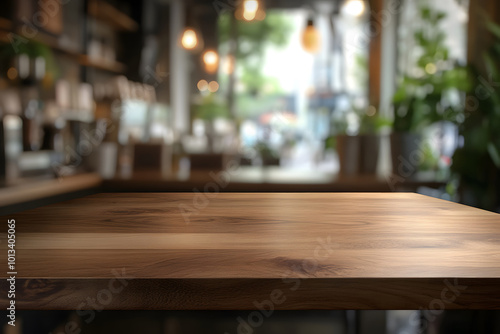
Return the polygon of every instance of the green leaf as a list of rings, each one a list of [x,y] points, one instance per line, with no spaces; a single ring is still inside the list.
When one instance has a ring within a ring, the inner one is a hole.
[[[489,144],[488,142],[487,148],[489,155],[497,168],[500,168],[500,154],[496,146],[491,142]]]
[[[446,13],[442,12],[438,12],[436,19],[437,17],[437,21],[440,21],[446,17]]]
[[[421,17],[424,19],[429,20],[431,17],[432,9],[431,11],[430,7],[424,6],[420,9]]]
[[[486,69],[489,75],[491,75],[492,78],[495,79],[499,78],[499,74],[498,69],[496,65],[496,63],[492,58],[490,54],[486,53],[484,54],[483,55],[483,59],[485,63]]]
[[[403,102],[406,98],[407,96],[405,86],[400,86],[396,92],[393,98],[393,102],[395,103],[399,103]]]
[[[485,24],[489,31],[493,33],[496,37],[500,38],[500,25],[497,24],[490,20],[487,20],[485,23]]]

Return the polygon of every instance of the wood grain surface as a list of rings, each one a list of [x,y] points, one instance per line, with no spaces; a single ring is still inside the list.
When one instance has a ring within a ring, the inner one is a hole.
[[[96,173],[88,173],[84,174],[69,176],[59,179],[51,179],[36,181],[31,181],[7,187],[0,188],[0,213],[2,208],[2,207],[44,198],[91,188],[96,188],[100,186],[102,181],[101,177]]]
[[[101,309],[258,309],[263,302],[271,303],[274,309],[500,309],[500,215],[445,201],[409,193],[119,193],[95,195],[35,209],[3,218],[16,220],[17,304],[19,309],[94,309],[89,300],[97,301]],[[1,252],[7,254],[5,222],[0,233]],[[7,268],[7,256],[0,256],[0,268]],[[0,281],[1,292],[7,290],[6,279]],[[1,293],[0,302],[6,304],[6,293]],[[1,278],[5,278],[6,270],[2,270]]]

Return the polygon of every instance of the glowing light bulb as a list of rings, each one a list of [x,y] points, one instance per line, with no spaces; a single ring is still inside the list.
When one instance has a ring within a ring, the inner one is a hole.
[[[211,81],[208,85],[208,90],[213,93],[217,92],[219,88],[219,86],[218,82],[214,81]]]
[[[218,61],[218,55],[215,51],[211,50],[207,51],[206,51],[203,56],[203,61],[204,59],[205,64],[209,65],[213,65],[217,63]]]
[[[360,16],[365,12],[365,4],[363,0],[347,0],[347,1],[344,5],[343,9],[345,13],[351,16],[359,17]]]
[[[265,12],[260,3],[259,0],[244,0],[235,12],[235,17],[239,20],[243,19],[247,21],[259,20],[260,21],[265,18]]]
[[[258,1],[254,0],[245,0],[244,3],[244,10],[250,12],[257,12],[259,6]]]
[[[192,29],[187,27],[183,33],[181,40],[181,43],[184,48],[188,50],[192,50],[195,49],[198,44],[198,38],[196,32]]]
[[[254,12],[250,12],[244,11],[243,16],[245,20],[250,21],[254,20],[256,16],[256,13]]]
[[[250,21],[255,19],[259,6],[258,1],[254,0],[245,0],[243,4],[244,9],[243,16],[245,20]]]
[[[18,76],[18,71],[13,67],[11,67],[7,72],[7,77],[11,80],[15,80]]]
[[[219,57],[216,51],[212,50],[207,50],[203,55],[203,60],[205,67],[206,72],[210,73],[214,73],[216,72],[218,67]]]
[[[199,90],[200,91],[206,91],[208,89],[209,85],[207,81],[202,79],[203,80],[201,80],[197,83],[197,87]]]
[[[314,26],[314,24],[312,20],[308,20],[307,25],[302,35],[302,44],[304,48],[307,52],[313,53],[317,53],[319,51],[320,47],[320,36],[319,32]]]
[[[228,74],[232,74],[234,71],[235,61],[233,56],[232,55],[228,55],[224,60],[222,66],[224,73]]]

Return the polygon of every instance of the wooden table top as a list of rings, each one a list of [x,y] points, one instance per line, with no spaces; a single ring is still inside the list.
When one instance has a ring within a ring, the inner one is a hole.
[[[219,193],[204,195],[200,193],[114,193],[95,195],[27,211],[4,218],[16,220],[16,263],[18,292],[16,302],[20,309],[74,309],[87,307],[86,301],[89,296],[102,301],[102,307],[109,309],[254,309],[264,301],[271,301],[276,309],[411,309],[428,308],[471,309],[500,308],[500,215],[477,209],[412,193]],[[2,224],[0,245],[3,253],[7,253],[6,240],[7,224]],[[7,268],[7,257],[1,256],[1,268]],[[7,281],[2,279],[0,284],[3,292]],[[6,303],[6,294],[1,294],[0,301]]]

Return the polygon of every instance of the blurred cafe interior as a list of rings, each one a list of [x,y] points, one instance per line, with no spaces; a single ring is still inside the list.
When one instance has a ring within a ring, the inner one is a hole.
[[[497,212],[500,208],[500,135],[499,65],[500,43],[500,4],[491,0],[402,1],[398,0],[240,0],[38,0],[3,1],[0,5],[0,205],[3,212],[14,212],[92,193],[124,191],[202,191],[210,181],[216,181],[216,192],[292,191],[299,192],[412,191]]]

